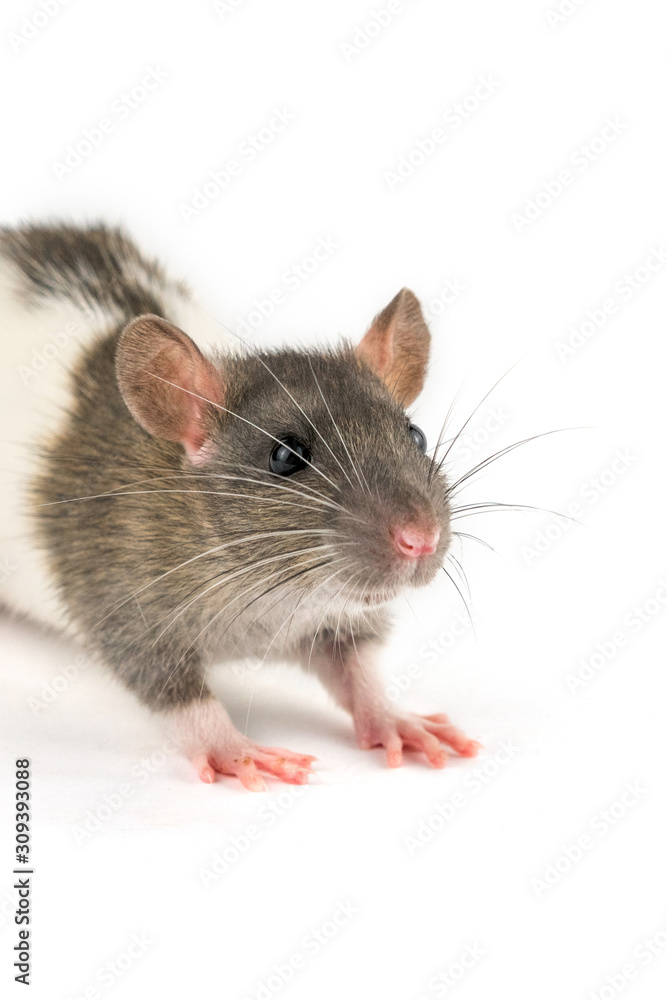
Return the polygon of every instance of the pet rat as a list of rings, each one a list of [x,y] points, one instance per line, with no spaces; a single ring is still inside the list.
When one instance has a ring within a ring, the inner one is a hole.
[[[447,479],[406,410],[423,388],[431,338],[416,295],[405,288],[378,314],[360,341],[321,349],[250,350],[229,337],[156,262],[146,259],[121,229],[99,225],[34,225],[0,230],[4,362],[2,378],[5,555],[11,567],[2,597],[12,608],[79,637],[151,711],[160,713],[203,782],[234,774],[248,790],[263,790],[267,775],[300,785],[308,780],[315,757],[257,743],[239,731],[205,682],[209,664],[240,659],[292,661],[315,673],[352,717],[360,747],[385,747],[388,766],[400,766],[404,748],[422,753],[433,767],[445,766],[448,746],[461,756],[475,756],[479,747],[439,713],[423,717],[397,710],[385,695],[376,664],[390,629],[386,604],[407,588],[423,586],[434,580],[452,540]]]

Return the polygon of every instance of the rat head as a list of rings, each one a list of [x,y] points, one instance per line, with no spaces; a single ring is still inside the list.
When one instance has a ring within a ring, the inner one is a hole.
[[[441,566],[451,539],[446,481],[426,452],[426,439],[405,411],[421,391],[428,359],[430,336],[416,297],[404,288],[374,320],[361,342],[326,351],[284,350],[208,360],[185,333],[157,316],[143,316],[131,322],[120,337],[116,368],[121,392],[133,416],[149,434],[183,446],[181,468],[187,488],[196,491],[221,542],[239,541],[219,552],[226,564],[261,565],[257,573],[271,590],[287,582],[307,599],[329,600],[333,606],[378,604],[395,596],[401,589],[429,584]]]

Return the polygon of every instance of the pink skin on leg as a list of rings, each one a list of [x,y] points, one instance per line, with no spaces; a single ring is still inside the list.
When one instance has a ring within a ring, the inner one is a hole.
[[[171,714],[171,731],[174,738],[194,765],[200,779],[206,783],[213,783],[218,773],[237,777],[245,788],[251,791],[267,791],[263,773],[291,784],[306,784],[312,771],[313,756],[294,753],[279,747],[265,747],[250,740],[239,732],[220,703],[210,698]]]
[[[449,758],[443,744],[460,756],[475,757],[481,747],[480,743],[469,739],[442,714],[424,716],[395,710],[384,694],[381,680],[375,665],[375,656],[380,648],[369,642],[363,645],[357,642],[355,646],[342,650],[343,658],[335,656],[333,650],[324,648],[314,662],[322,680],[343,707],[352,713],[358,744],[364,750],[382,745],[386,750],[387,763],[391,767],[401,767],[404,749],[422,752],[433,767],[443,768]]]
[[[446,715],[422,716],[413,713],[397,714],[387,707],[376,706],[357,706],[354,716],[358,744],[364,749],[380,746],[385,747],[388,767],[400,767],[403,761],[403,748],[422,752],[433,767],[440,768],[445,766],[449,757],[442,744],[448,746],[461,756],[475,757],[481,746],[478,742],[467,738],[462,732],[450,724]]]

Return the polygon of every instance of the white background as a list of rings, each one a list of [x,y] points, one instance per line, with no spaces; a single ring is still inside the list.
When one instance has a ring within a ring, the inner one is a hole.
[[[471,586],[475,629],[450,642],[461,601],[447,579],[397,605],[398,629],[384,659],[388,685],[413,668],[402,702],[422,711],[446,711],[487,749],[477,762],[456,761],[439,773],[412,759],[397,773],[385,769],[382,752],[356,750],[349,722],[312,680],[287,668],[250,677],[221,674],[215,687],[241,725],[252,693],[250,735],[319,755],[318,777],[300,797],[274,783],[265,797],[244,792],[231,780],[200,786],[185,760],[160,757],[161,727],[96,666],[75,667],[75,646],[2,617],[0,962],[3,996],[24,995],[12,981],[13,761],[31,757],[34,793],[33,986],[34,998],[115,997],[298,998],[468,998],[650,1000],[664,995],[666,977],[664,640],[667,567],[664,526],[664,265],[651,249],[667,247],[664,16],[658,3],[605,1],[553,4],[418,0],[403,4],[382,29],[363,27],[386,3],[239,0],[231,4],[72,0],[47,20],[33,2],[6,2],[2,12],[3,155],[0,216],[5,222],[52,217],[124,221],[141,245],[193,284],[206,308],[233,329],[277,287],[285,300],[251,335],[263,343],[356,337],[403,284],[413,288],[430,310],[435,364],[414,416],[433,444],[446,410],[466,378],[453,425],[456,430],[497,378],[518,362],[472,419],[451,469],[456,475],[505,444],[555,427],[587,427],[540,440],[495,463],[466,492],[470,499],[518,502],[563,511],[578,502],[582,525],[556,521],[550,514],[500,512],[459,522],[496,546],[498,556],[468,541],[462,555]],[[243,170],[188,223],[183,210],[210,175],[236,157]],[[287,291],[282,274],[307,257],[321,236],[339,245],[297,291]],[[270,121],[276,107],[294,118],[250,163],[238,148]],[[63,177],[53,167],[106,116],[114,128]],[[405,180],[389,182],[388,174],[439,126],[446,137]],[[167,78],[128,114],[117,104],[153,67]],[[593,677],[573,692],[566,681],[598,652]],[[303,965],[284,985],[272,977],[298,953]],[[579,346],[564,357],[561,345],[589,319]],[[588,316],[609,299],[616,308],[598,327]],[[125,957],[135,933],[152,942],[131,961]],[[493,94],[481,102],[472,97],[481,77],[493,80]],[[342,926],[331,923],[342,902],[358,911]],[[233,861],[205,886],[217,853]],[[449,648],[433,661],[423,651],[430,641]],[[599,141],[608,118],[617,123],[614,141]],[[318,949],[311,934],[324,924],[331,937]],[[466,289],[446,304],[441,293],[452,286]],[[560,190],[554,180],[565,169],[573,181]],[[466,121],[450,110],[468,98]]]

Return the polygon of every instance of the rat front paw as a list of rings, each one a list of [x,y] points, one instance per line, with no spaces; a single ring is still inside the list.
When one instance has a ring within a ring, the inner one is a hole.
[[[462,732],[451,724],[447,716],[443,714],[425,716],[409,713],[398,715],[387,713],[379,713],[354,719],[359,746],[364,750],[383,745],[386,750],[387,762],[390,767],[400,767],[403,760],[403,748],[424,753],[431,766],[444,768],[449,756],[441,744],[445,744],[462,757],[475,757],[482,745],[478,742],[467,738]]]
[[[291,784],[306,784],[312,771],[312,765],[317,757],[295,753],[279,747],[263,746],[250,740],[236,729],[223,707],[214,699],[209,697],[174,712],[170,720],[172,737],[193,764],[201,780],[209,784],[215,781],[218,774],[236,776],[245,788],[252,791],[266,791],[263,773]]]
[[[267,787],[263,777],[262,772],[291,784],[306,784],[312,771],[312,764],[317,758],[313,756],[299,754],[277,747],[266,747],[249,741],[240,745],[193,755],[192,762],[196,769],[201,780],[207,783],[214,783],[217,773],[237,777],[245,788],[251,791],[266,791]]]

